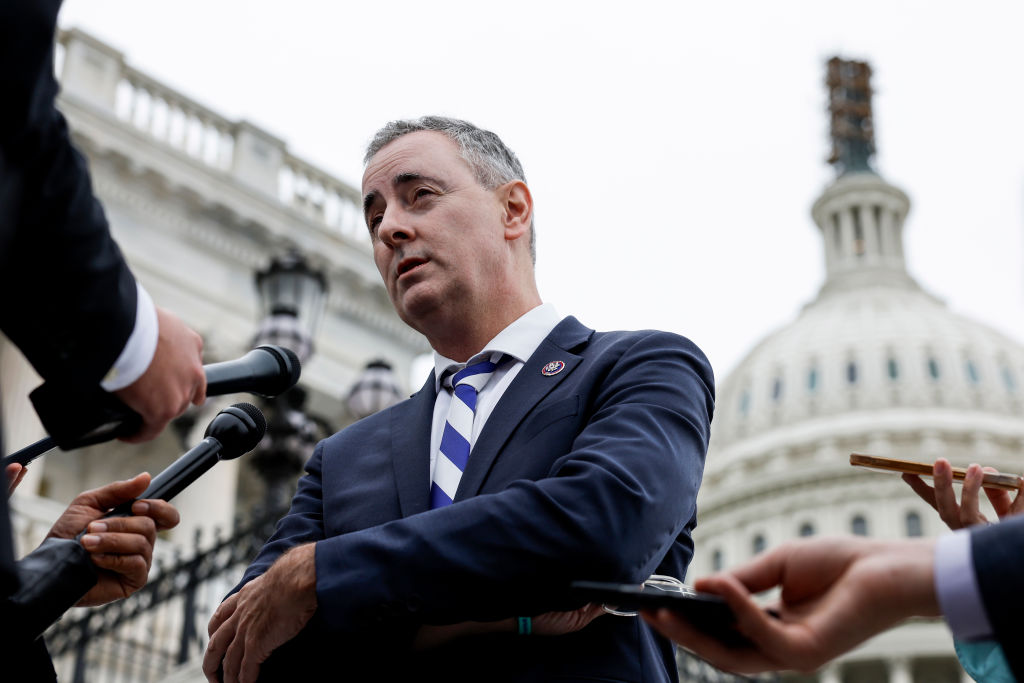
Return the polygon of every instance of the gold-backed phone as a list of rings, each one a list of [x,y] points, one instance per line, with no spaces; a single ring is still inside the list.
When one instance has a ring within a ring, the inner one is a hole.
[[[850,454],[850,464],[878,470],[915,474],[920,476],[933,477],[933,465],[928,463],[904,460],[885,457],[859,454]],[[993,473],[987,472],[983,474],[982,487],[1013,491],[1017,491],[1024,482],[1024,478],[1018,475],[1002,473]],[[954,481],[963,481],[966,475],[966,468],[952,467]]]

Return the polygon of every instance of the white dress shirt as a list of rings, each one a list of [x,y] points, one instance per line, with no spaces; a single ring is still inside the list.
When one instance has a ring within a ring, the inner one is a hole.
[[[992,637],[992,628],[984,608],[972,559],[970,530],[965,528],[942,536],[937,540],[935,549],[934,572],[935,586],[940,608],[955,639],[962,641],[980,640]]]
[[[432,483],[441,439],[452,398],[451,389],[442,389],[441,380],[449,369],[456,371],[481,359],[480,356],[494,352],[501,352],[509,356],[497,367],[489,381],[478,394],[470,445],[471,449],[496,404],[528,359],[561,320],[553,305],[545,303],[533,308],[505,328],[466,363],[458,363],[434,352],[436,398],[433,415],[431,437],[429,471]]]
[[[158,322],[155,306],[150,296],[137,281],[137,308],[134,328],[114,364],[101,382],[101,388],[108,392],[112,392],[128,386],[133,383],[143,375],[154,357],[158,339]]]

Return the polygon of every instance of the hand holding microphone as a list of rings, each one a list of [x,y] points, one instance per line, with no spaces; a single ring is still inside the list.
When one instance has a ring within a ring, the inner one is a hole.
[[[239,403],[220,411],[207,428],[205,438],[154,478],[144,490],[145,475],[86,492],[77,497],[57,522],[42,545],[21,561],[18,568],[21,587],[9,600],[10,616],[23,632],[34,638],[73,605],[94,605],[125,597],[144,585],[151,560],[156,530],[174,526],[178,519],[176,511],[164,502],[172,498],[221,460],[236,458],[258,445],[266,430],[266,419],[254,405]],[[149,509],[137,516],[131,509],[140,500],[148,500]]]
[[[256,447],[266,432],[266,421],[261,411],[252,404],[238,403],[220,411],[209,424],[201,442],[184,454],[154,478],[149,485],[137,498],[144,499],[170,500],[218,462],[236,458]],[[130,516],[134,501],[129,501],[116,507],[103,517]]]
[[[144,373],[131,384],[114,392],[117,398],[139,416],[137,429],[129,435],[120,435],[125,441],[136,443],[153,439],[175,418],[182,414],[191,404],[202,405],[206,395],[206,383],[202,363],[203,342],[199,334],[186,326],[176,315],[157,307],[158,337],[154,355]]]
[[[32,392],[31,399],[50,437],[30,445],[4,458],[0,466],[4,467],[15,462],[24,465],[56,446],[69,450],[136,434],[142,418],[126,406],[115,396],[96,388],[87,393],[74,391],[46,383]],[[274,345],[263,345],[234,360],[204,366],[207,396],[246,392],[269,398],[279,395],[296,384],[301,373],[300,360],[290,349]]]

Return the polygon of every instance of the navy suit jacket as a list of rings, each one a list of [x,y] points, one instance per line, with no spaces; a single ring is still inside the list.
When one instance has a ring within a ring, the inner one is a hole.
[[[556,637],[503,634],[463,639],[421,656],[410,651],[411,635],[419,625],[491,620],[577,608],[565,589],[573,579],[639,582],[654,572],[683,577],[693,549],[690,533],[696,522],[695,498],[701,480],[713,408],[713,374],[704,354],[687,339],[657,331],[595,333],[570,317],[560,322],[530,358],[499,401],[474,446],[452,506],[428,510],[430,434],[435,395],[433,375],[413,398],[357,423],[320,443],[309,461],[290,510],[244,576],[242,584],[264,572],[287,548],[316,540],[318,612],[304,633],[274,654],[264,667],[265,679],[294,677],[305,664],[385,681],[406,673],[423,675],[436,665],[446,680],[556,680],[665,681],[676,679],[673,647],[638,619],[603,615],[577,633]],[[564,369],[550,377],[540,371],[551,361],[563,361]]]
[[[993,525],[972,530],[971,541],[972,556],[977,580],[985,610],[995,635],[1017,680],[1024,681],[1024,651],[1021,647],[1024,626],[1022,622],[1024,611],[1024,516],[1017,516]]]

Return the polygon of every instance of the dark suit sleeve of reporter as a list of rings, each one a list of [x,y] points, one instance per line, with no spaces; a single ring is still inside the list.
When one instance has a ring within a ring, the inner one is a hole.
[[[1024,681],[1024,652],[1020,647],[1020,638],[1024,630],[1024,528],[1024,515],[1006,519],[1000,523],[980,528],[972,532],[971,539],[972,555],[978,584],[989,621],[1017,680]]]
[[[487,491],[450,506],[320,541],[316,549],[319,612],[332,628],[357,631],[391,605],[424,623],[488,620],[578,606],[566,602],[565,589],[571,580],[639,581],[660,568],[667,557],[681,574],[693,549],[688,533],[695,523],[695,499],[702,475],[713,409],[713,376],[706,358],[691,342],[675,335],[653,332],[618,337],[620,342],[593,342],[575,373],[580,373],[578,428],[564,436],[529,439],[530,434],[514,434],[494,468],[505,458],[533,458],[539,449],[564,448],[560,453],[536,454],[548,469],[533,478],[517,477],[495,492]],[[569,387],[575,379],[571,374],[561,386]]]
[[[109,231],[103,209],[93,195],[85,160],[72,145],[64,117],[54,108],[57,86],[53,74],[54,31],[60,2],[52,0],[8,0],[0,4],[0,88],[5,97],[0,112],[0,287],[5,294],[0,311],[0,327],[45,379],[78,387],[96,385],[119,355],[135,324],[136,283]]]
[[[84,159],[72,147],[66,124],[54,105],[57,87],[53,74],[54,35],[60,0],[5,0],[0,3],[0,128],[0,289],[4,297],[0,309],[0,328],[14,342],[45,379],[84,387],[97,384],[116,359],[134,327],[137,294],[133,278],[110,234],[102,209],[93,195]],[[13,553],[8,533],[0,533],[0,582],[5,584],[4,596],[13,588]],[[6,506],[2,506],[0,524],[7,530]]]

